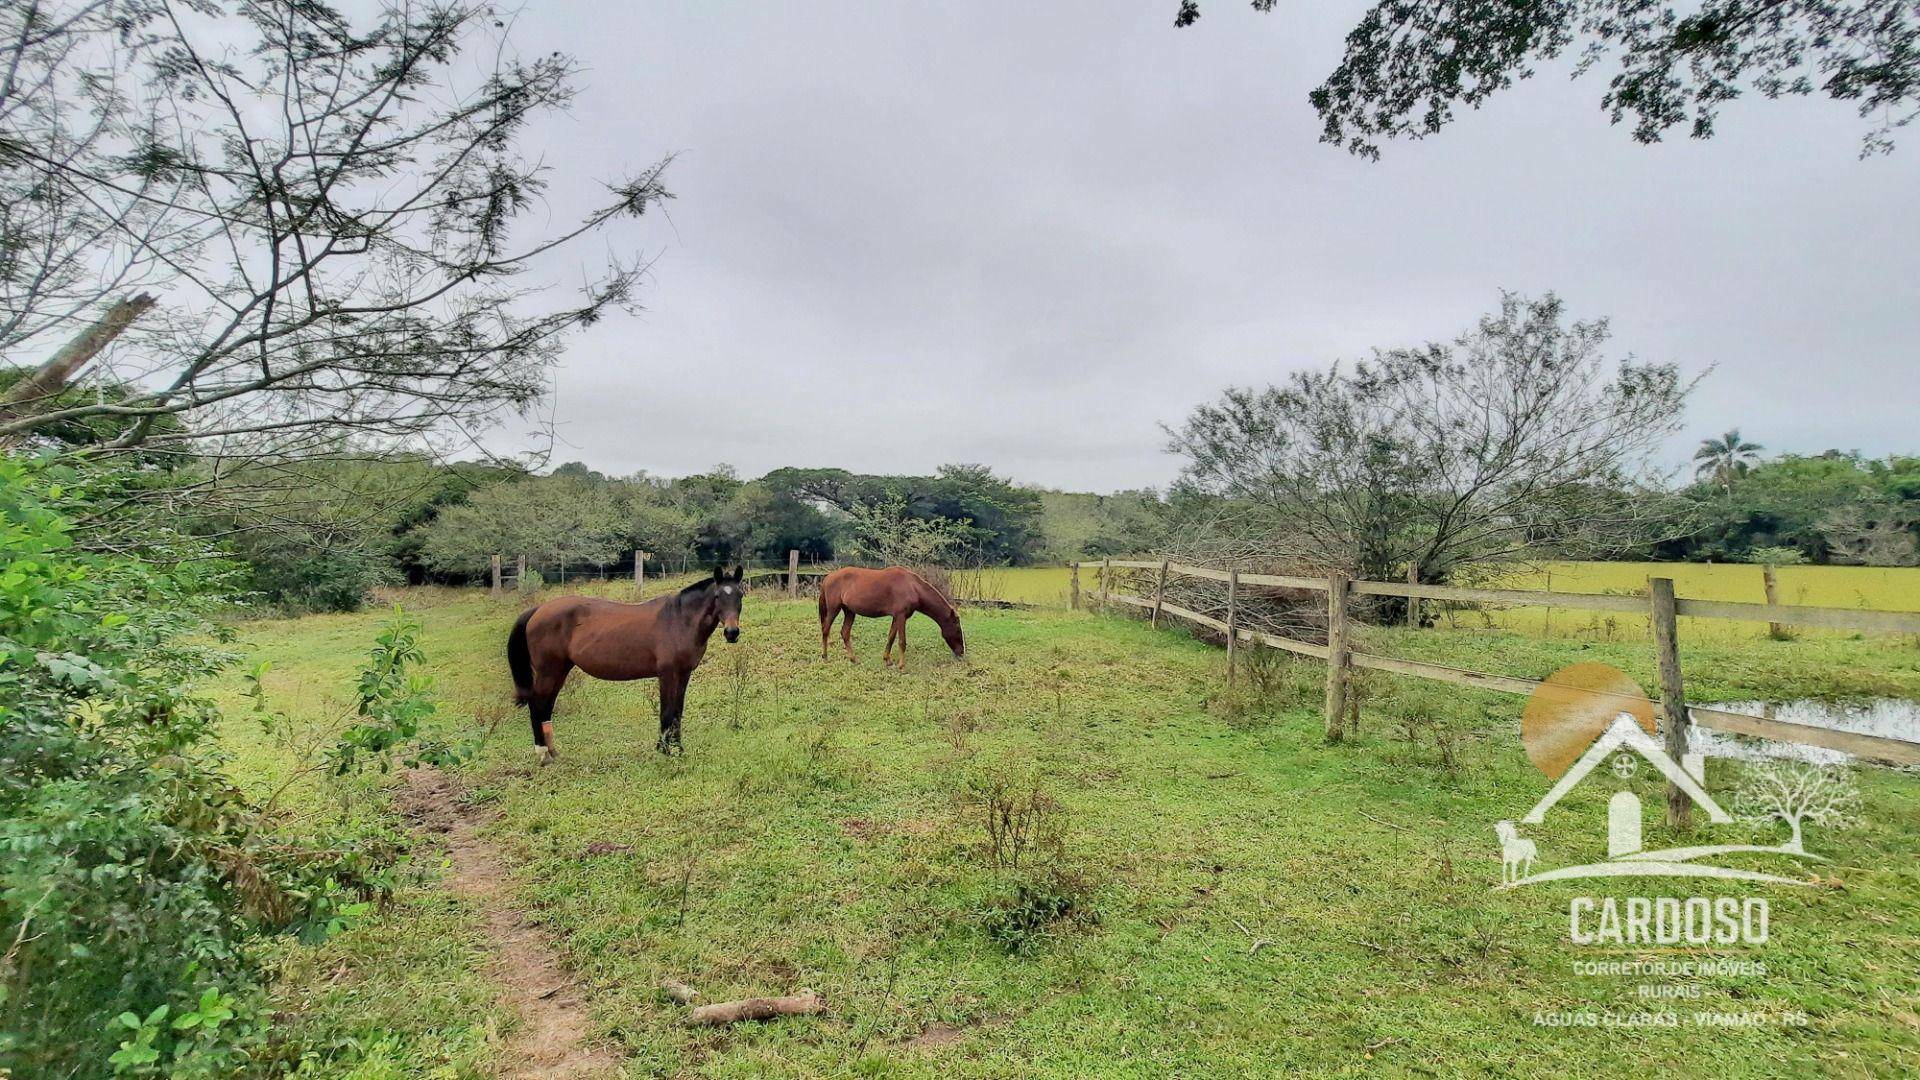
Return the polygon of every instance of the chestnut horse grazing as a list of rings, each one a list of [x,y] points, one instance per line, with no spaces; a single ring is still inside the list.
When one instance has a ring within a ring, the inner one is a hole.
[[[552,707],[570,671],[576,667],[594,678],[617,681],[658,678],[660,693],[660,733],[657,748],[663,755],[681,751],[681,718],[689,676],[702,661],[711,633],[722,626],[727,642],[737,642],[743,589],[741,567],[729,573],[717,566],[712,576],[671,595],[636,604],[583,597],[561,597],[522,613],[509,635],[508,654],[517,703],[528,706],[535,745],[542,765],[554,758]]]
[[[827,657],[829,633],[834,620],[842,611],[846,616],[840,635],[849,661],[856,660],[849,640],[855,615],[893,618],[882,664],[889,663],[895,638],[900,642],[900,666],[904,669],[906,650],[906,621],[916,611],[936,621],[955,658],[964,656],[964,645],[958,617],[951,603],[936,589],[914,572],[898,566],[881,569],[845,567],[828,574],[821,583],[819,604],[823,659]]]

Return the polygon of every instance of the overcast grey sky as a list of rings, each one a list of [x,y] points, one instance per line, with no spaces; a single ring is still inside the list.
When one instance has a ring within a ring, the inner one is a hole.
[[[1236,0],[1213,0],[1197,27],[1173,29],[1174,0],[953,4],[528,2],[512,36],[521,52],[570,51],[588,67],[575,111],[530,141],[555,166],[549,207],[559,223],[604,179],[673,151],[671,214],[638,234],[656,262],[642,317],[613,319],[576,338],[554,383],[555,462],[579,458],[608,473],[686,474],[728,461],[748,477],[785,464],[920,473],[947,462],[980,461],[1019,481],[1101,491],[1166,483],[1178,471],[1158,429],[1225,387],[1458,333],[1508,290],[1560,292],[1576,317],[1611,316],[1617,352],[1713,372],[1692,402],[1676,464],[1695,440],[1734,425],[1770,450],[1920,451],[1920,128],[1909,129],[1894,156],[1858,160],[1862,123],[1848,107],[1819,100],[1738,102],[1724,110],[1716,139],[1639,146],[1598,110],[1604,79],[1544,71],[1426,142],[1390,143],[1377,164],[1320,144],[1306,94],[1332,67],[1361,3],[1295,3],[1261,16]],[[496,450],[527,448],[526,424],[510,420],[491,440]]]

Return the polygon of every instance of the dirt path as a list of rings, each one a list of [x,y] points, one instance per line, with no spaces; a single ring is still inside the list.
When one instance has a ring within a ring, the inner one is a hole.
[[[451,856],[448,884],[454,893],[472,902],[483,914],[493,956],[492,973],[521,1022],[508,1043],[501,1075],[519,1080],[569,1080],[617,1076],[620,1058],[590,1044],[588,1010],[547,935],[524,919],[515,900],[513,882],[501,855],[477,834],[486,817],[464,803],[458,785],[436,769],[409,770],[395,804],[413,826],[440,838]]]

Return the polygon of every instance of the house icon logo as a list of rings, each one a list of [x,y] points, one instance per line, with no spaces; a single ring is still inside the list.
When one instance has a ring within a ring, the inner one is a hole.
[[[1705,787],[1704,755],[1690,751],[1678,762],[1656,741],[1652,702],[1626,674],[1604,664],[1578,664],[1558,671],[1534,691],[1522,720],[1523,740],[1534,763],[1556,781],[1520,820],[1520,825],[1540,825],[1564,797],[1583,783],[1602,783],[1611,776],[1622,786],[1608,799],[1606,859],[1535,872],[1539,846],[1509,819],[1494,826],[1501,845],[1502,889],[1558,880],[1612,877],[1676,877],[1715,878],[1786,884],[1807,884],[1802,879],[1704,861],[1736,853],[1759,853],[1817,860],[1801,848],[1799,817],[1790,818],[1777,809],[1764,805],[1740,816],[1755,821],[1777,817],[1793,826],[1793,839],[1782,845],[1723,844],[1647,849],[1642,843],[1643,805],[1639,795],[1623,786],[1645,764],[1687,794],[1713,825],[1729,825],[1737,819]],[[1803,788],[1829,783],[1829,777],[1810,773],[1798,781]]]

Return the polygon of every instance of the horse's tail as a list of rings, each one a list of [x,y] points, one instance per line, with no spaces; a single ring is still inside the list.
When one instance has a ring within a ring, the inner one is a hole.
[[[530,607],[519,616],[510,632],[507,648],[507,654],[515,690],[514,699],[516,705],[526,705],[531,700],[533,685],[533,670],[527,635],[527,625],[537,608]]]

